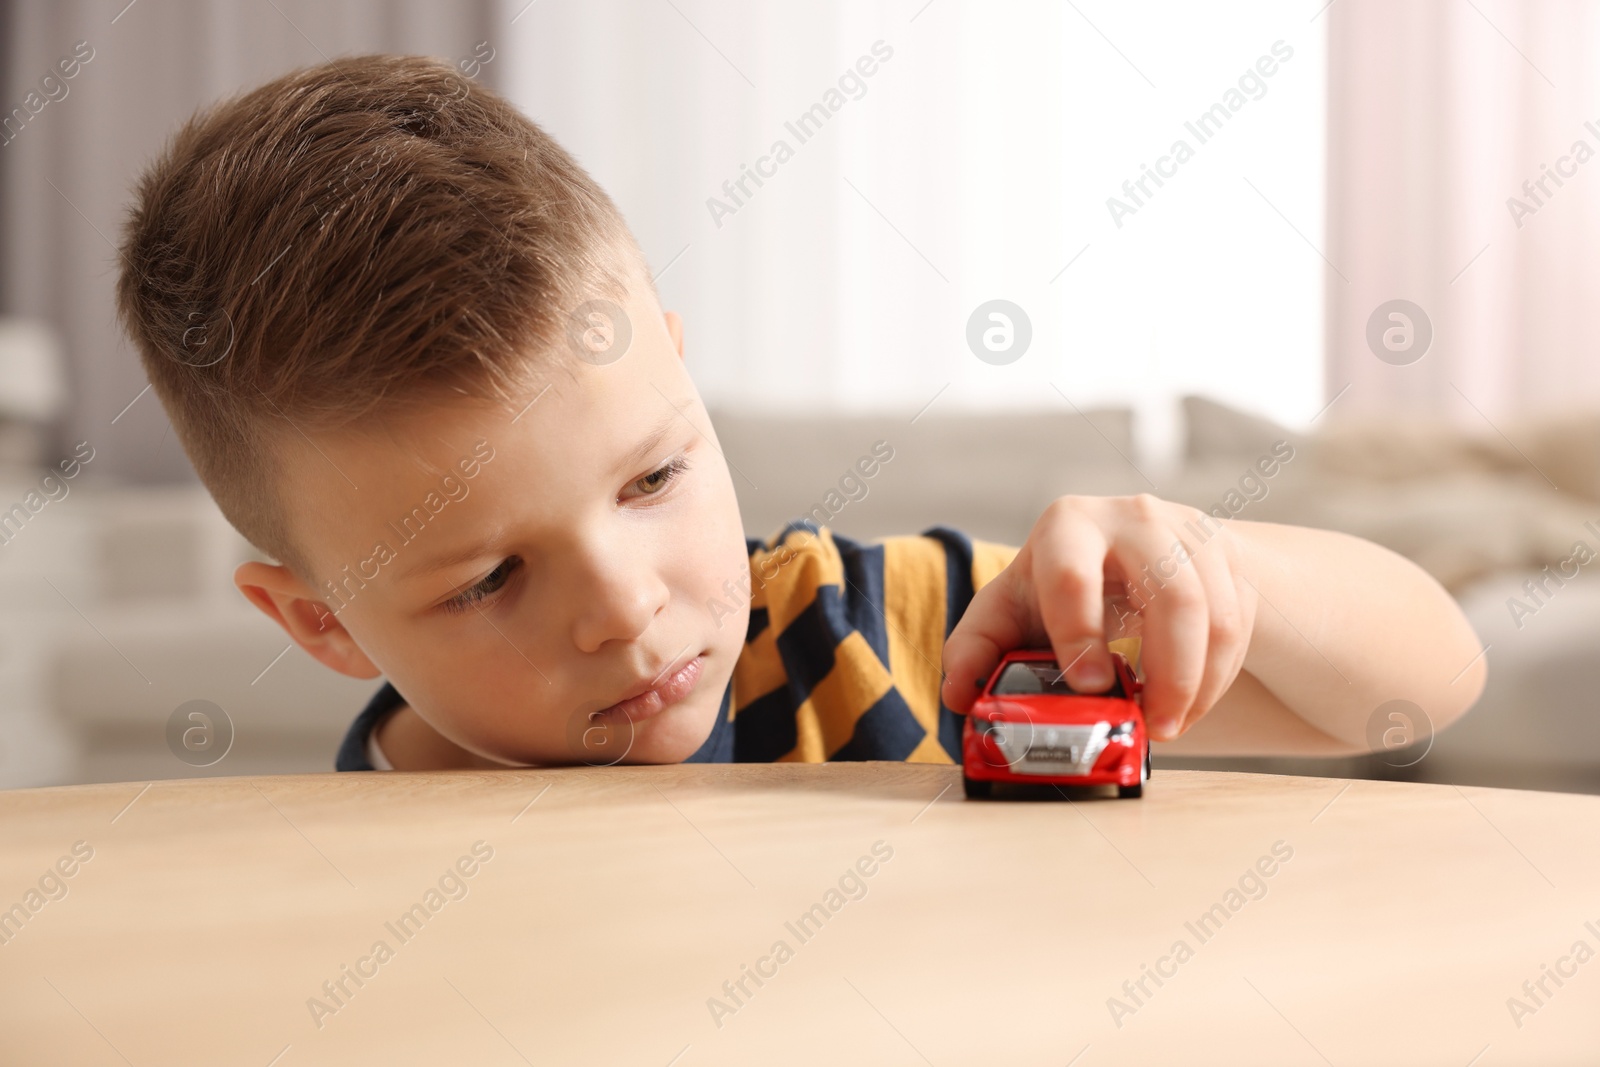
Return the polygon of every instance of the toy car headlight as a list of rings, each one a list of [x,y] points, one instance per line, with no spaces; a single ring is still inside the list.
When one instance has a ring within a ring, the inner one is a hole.
[[[989,734],[995,731],[995,723],[991,720],[974,716],[972,721],[975,733],[981,736]]]
[[[1108,743],[1118,743],[1126,745],[1132,745],[1135,725],[1133,720],[1127,720],[1112,726],[1107,738]]]

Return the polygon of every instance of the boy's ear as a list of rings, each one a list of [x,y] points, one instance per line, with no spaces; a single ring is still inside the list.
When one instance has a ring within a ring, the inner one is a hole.
[[[293,641],[326,666],[351,677],[366,679],[378,677],[382,672],[366,655],[322,600],[284,565],[250,561],[239,565],[234,575],[235,584],[250,602],[280,625]]]
[[[682,320],[678,313],[671,311],[665,311],[664,317],[670,335],[678,353],[681,359],[683,355],[683,343]]]

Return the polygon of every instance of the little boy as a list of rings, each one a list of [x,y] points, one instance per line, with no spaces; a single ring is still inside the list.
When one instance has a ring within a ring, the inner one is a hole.
[[[1420,569],[1383,548],[1337,533],[1214,517],[1152,497],[1064,497],[1046,509],[1021,547],[980,542],[943,527],[868,545],[802,521],[763,542],[745,539],[728,466],[684,362],[682,320],[660,309],[650,270],[614,204],[565,151],[500,97],[434,59],[376,54],[293,72],[191,119],[143,176],[124,232],[118,310],[186,452],[223,513],[271,562],[245,562],[234,577],[242,593],[318,661],[354,678],[388,677],[338,751],[338,770],[697,761],[960,760],[959,726],[981,683],[1007,649],[1049,645],[1081,692],[1109,686],[1113,643],[1141,668],[1150,730],[1168,752],[1331,755],[1366,751],[1372,711],[1398,697],[1417,703],[1440,728],[1472,705],[1486,673],[1476,637],[1449,595]]]

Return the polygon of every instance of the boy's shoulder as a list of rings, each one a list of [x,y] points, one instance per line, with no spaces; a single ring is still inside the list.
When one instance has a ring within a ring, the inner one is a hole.
[[[947,586],[945,593],[958,595],[962,608],[972,592],[986,584],[1014,559],[1019,549],[1015,546],[973,538],[961,531],[941,524],[918,533],[867,539],[853,539],[807,518],[791,521],[765,539],[745,539],[751,560],[753,591],[774,588],[786,592],[809,593],[820,584],[846,585],[863,597],[882,593],[884,581],[925,590],[933,585]]]
[[[949,763],[959,759],[959,719],[940,700],[942,645],[977,591],[1014,559],[1018,548],[973,538],[951,527],[935,526],[918,533],[859,541],[808,520],[797,520],[751,546],[748,632],[733,680],[734,760],[742,762],[878,759]]]
[[[749,600],[751,608],[750,637],[769,625],[782,629],[806,611],[825,612],[836,606],[867,633],[879,634],[885,619],[904,635],[915,631],[923,643],[936,637],[941,643],[977,591],[1006,567],[1019,551],[1017,547],[973,538],[949,526],[934,526],[915,534],[858,540],[806,519],[789,523],[764,540],[747,539],[751,560]],[[875,644],[887,655],[887,638]]]

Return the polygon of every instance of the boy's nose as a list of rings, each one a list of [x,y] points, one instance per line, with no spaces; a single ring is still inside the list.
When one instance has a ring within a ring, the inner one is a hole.
[[[650,562],[632,553],[619,555],[596,554],[576,565],[569,588],[574,599],[573,642],[580,651],[590,653],[597,651],[609,640],[631,641],[641,637],[657,614],[665,608],[670,598],[669,589]]]

